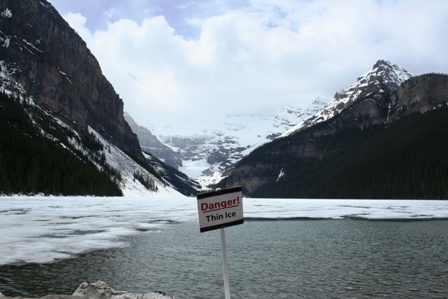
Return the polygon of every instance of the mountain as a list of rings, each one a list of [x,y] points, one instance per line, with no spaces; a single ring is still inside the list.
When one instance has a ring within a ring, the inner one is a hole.
[[[241,185],[247,196],[266,197],[355,198],[448,198],[447,184],[448,150],[446,146],[448,119],[448,76],[443,74],[428,74],[412,77],[404,70],[388,62],[380,60],[376,63],[371,71],[359,78],[357,83],[337,93],[332,101],[320,111],[283,136],[258,148],[236,164],[227,177],[216,186],[223,188],[236,185]]]
[[[23,1],[5,0],[1,2],[0,32],[1,40],[0,55],[2,62],[2,73],[9,74],[37,104],[50,110],[60,119],[78,131],[85,130],[89,126],[130,155],[142,161],[144,160],[137,138],[123,117],[123,102],[115,92],[112,86],[103,75],[99,64],[84,42],[47,1],[27,0]]]
[[[320,110],[312,116],[300,122],[292,128],[283,134],[284,137],[298,130],[315,125],[317,123],[325,121],[337,115],[343,110],[351,104],[369,96],[382,93],[387,93],[396,88],[405,81],[412,77],[412,75],[404,69],[394,64],[383,60],[380,60],[376,62],[371,70],[358,78],[357,82],[350,86],[337,92],[334,96],[333,100],[328,103]]]
[[[125,116],[133,131],[137,134],[143,149],[173,167],[180,170],[196,180],[205,188],[211,184],[215,184],[225,176],[225,171],[257,147],[276,138],[299,122],[313,115],[323,107],[328,102],[321,98],[316,98],[307,108],[288,106],[278,111],[272,111],[267,113],[241,114],[225,115],[221,121],[212,120],[213,122],[202,127],[200,131],[190,135],[171,134],[156,129],[154,133],[136,123],[129,115]]]
[[[166,171],[158,172],[155,168],[161,169],[161,163],[150,164],[154,161],[142,152],[137,135],[133,133],[124,116],[122,100],[102,73],[99,63],[78,35],[58,13],[50,3],[44,0],[3,0],[0,4],[0,92],[8,97],[3,98],[2,107],[18,117],[3,122],[4,129],[14,133],[7,136],[2,135],[2,156],[9,164],[8,169],[2,168],[2,175],[11,179],[12,174],[9,170],[13,169],[24,186],[31,180],[36,183],[25,192],[52,194],[91,194],[93,187],[89,185],[89,190],[83,190],[86,182],[80,178],[74,182],[68,182],[78,166],[72,161],[73,157],[87,165],[92,177],[96,177],[92,167],[98,170],[103,179],[105,173],[112,185],[116,184],[121,189],[100,194],[126,195],[165,194],[181,195],[176,191],[176,186],[163,177]],[[43,174],[49,180],[63,174],[63,181],[72,187],[68,188],[53,184],[60,181],[54,179],[50,189],[36,170],[33,175],[23,170],[30,166],[39,167],[46,163],[46,158],[51,162],[64,161],[68,169],[62,174],[58,167],[48,168],[48,172]],[[16,163],[10,161],[12,148],[7,145],[14,140],[14,144],[22,144],[22,150],[16,150],[20,155],[14,156]],[[64,157],[54,161],[45,156],[45,148]],[[39,152],[31,162],[26,156],[34,154],[27,149],[31,143]],[[7,190],[5,186],[1,186],[2,193]],[[18,190],[11,187],[12,193]],[[31,123],[35,129],[30,128]],[[68,152],[72,158],[67,157]]]

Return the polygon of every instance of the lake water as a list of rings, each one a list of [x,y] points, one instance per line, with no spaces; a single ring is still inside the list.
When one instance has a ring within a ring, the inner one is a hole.
[[[248,220],[242,225],[225,228],[231,298],[448,298],[448,220],[357,220],[353,219],[335,220]],[[224,298],[220,235],[220,230],[200,233],[197,221],[171,222],[157,231],[123,237],[130,246],[93,251],[51,263],[0,266],[0,290],[4,295],[41,296],[51,293],[71,294],[83,281],[103,280],[116,290],[125,290],[132,293],[144,293],[161,290],[176,298]]]

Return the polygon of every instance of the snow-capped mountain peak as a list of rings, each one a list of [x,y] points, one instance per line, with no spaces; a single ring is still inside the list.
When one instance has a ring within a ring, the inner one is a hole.
[[[406,70],[388,61],[382,60],[378,60],[373,66],[371,70],[358,78],[357,82],[348,87],[337,92],[332,100],[314,115],[298,124],[283,134],[282,136],[286,136],[294,132],[303,128],[309,127],[317,123],[325,121],[335,116],[352,103],[373,94],[388,92],[393,89],[397,88],[400,84],[412,77],[412,75]]]

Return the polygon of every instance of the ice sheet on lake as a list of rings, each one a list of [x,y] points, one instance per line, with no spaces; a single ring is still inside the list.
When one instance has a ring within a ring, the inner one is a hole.
[[[42,263],[70,257],[88,250],[101,249],[128,245],[121,237],[134,234],[157,232],[169,223],[187,221],[198,221],[196,198],[151,198],[57,197],[18,197],[0,197],[0,264],[37,262]],[[244,218],[298,218],[335,219],[354,218],[377,219],[421,219],[448,218],[448,201],[410,201],[388,200],[332,200],[276,199],[252,199],[244,198]]]

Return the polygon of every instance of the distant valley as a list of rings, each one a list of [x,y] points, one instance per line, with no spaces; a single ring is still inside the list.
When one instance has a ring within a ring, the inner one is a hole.
[[[225,171],[258,146],[273,140],[290,129],[299,122],[309,118],[319,111],[328,101],[317,97],[307,108],[289,106],[270,113],[243,115],[245,114],[224,115],[222,121],[206,123],[200,131],[192,131],[190,135],[169,135],[161,134],[156,136],[148,129],[137,124],[130,115],[125,113],[125,117],[132,129],[138,136],[142,149],[151,153],[171,166],[180,170],[201,183],[204,187],[211,184],[215,184],[221,180]]]

